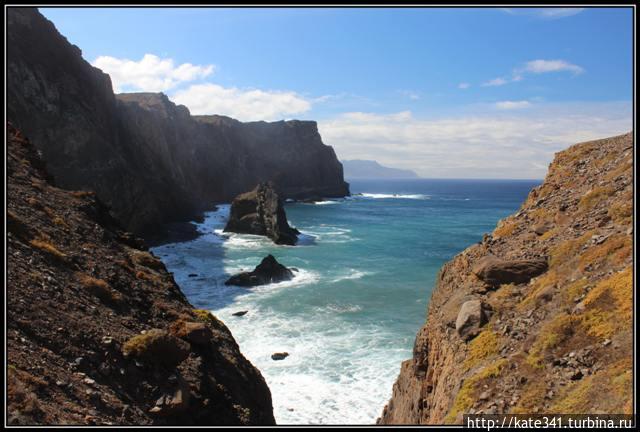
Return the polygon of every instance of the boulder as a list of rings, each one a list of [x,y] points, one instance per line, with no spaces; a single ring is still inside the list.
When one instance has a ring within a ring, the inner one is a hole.
[[[272,360],[282,360],[289,356],[290,355],[286,352],[278,352],[271,355]]]
[[[254,190],[237,196],[232,202],[229,219],[224,229],[225,232],[232,232],[267,236],[277,244],[295,245],[299,231],[289,226],[282,202],[275,190],[273,183],[269,182],[261,182]]]
[[[471,339],[479,334],[481,327],[487,323],[489,318],[489,307],[480,300],[476,299],[477,300],[470,300],[465,302],[461,307],[456,320],[456,330],[461,338],[466,341]]]
[[[292,279],[294,275],[292,271],[281,264],[271,255],[267,255],[262,261],[252,272],[244,272],[231,276],[225,283],[225,285],[233,285],[247,287],[262,285],[284,281]]]
[[[546,259],[536,259],[514,260],[510,261],[502,260],[494,256],[488,256],[483,258],[473,267],[472,272],[481,280],[491,287],[496,287],[502,284],[507,284],[512,283],[519,284],[528,282],[531,278],[535,277],[547,271],[548,267]]]
[[[204,346],[209,344],[213,338],[213,334],[210,328],[204,322],[198,322],[178,321],[172,325],[170,331],[176,336],[196,345]]]

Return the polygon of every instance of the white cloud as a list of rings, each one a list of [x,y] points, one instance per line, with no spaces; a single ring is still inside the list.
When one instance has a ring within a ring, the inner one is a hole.
[[[254,89],[227,88],[215,84],[207,83],[193,85],[186,89],[177,91],[170,97],[175,103],[187,106],[192,114],[200,115],[207,114],[217,114],[229,116],[242,121],[277,120],[309,111],[313,104],[301,95],[291,91],[277,91]]]
[[[506,79],[499,77],[492,80],[486,82],[481,85],[484,87],[501,86],[507,84],[508,82]]]
[[[572,16],[581,13],[586,8],[501,8],[502,11],[512,15],[518,15],[529,16],[542,19],[557,19]]]
[[[459,90],[460,89],[467,89],[471,86],[470,84],[466,82],[463,82],[458,85]]]
[[[631,102],[584,103],[531,105],[525,111],[489,111],[480,108],[475,114],[438,118],[417,118],[407,111],[389,114],[378,114],[358,112],[343,114],[330,120],[318,122],[324,143],[334,146],[339,157],[345,159],[372,159],[389,166],[411,169],[425,177],[462,178],[543,178],[554,153],[578,142],[625,133],[632,129]]]
[[[524,100],[520,101],[501,101],[496,103],[495,105],[497,109],[502,110],[511,110],[518,109],[527,108],[531,106],[531,102]]]
[[[584,72],[583,68],[574,64],[572,64],[563,60],[545,60],[540,59],[527,62],[523,69],[520,71],[538,74],[542,73],[557,72],[567,71],[576,74]]]
[[[524,80],[524,74],[540,74],[554,72],[570,72],[575,75],[583,73],[584,69],[577,65],[568,62],[564,60],[550,60],[538,59],[536,60],[528,61],[524,66],[514,69],[510,77],[509,78],[499,77],[481,84],[484,87],[489,87],[502,86],[512,82],[518,82]]]
[[[92,64],[110,75],[115,92],[134,91],[158,92],[172,89],[182,83],[204,78],[212,74],[215,68],[213,64],[200,66],[187,63],[175,66],[172,58],[161,58],[152,54],[145,54],[141,60],[137,61],[106,56],[99,56]]]

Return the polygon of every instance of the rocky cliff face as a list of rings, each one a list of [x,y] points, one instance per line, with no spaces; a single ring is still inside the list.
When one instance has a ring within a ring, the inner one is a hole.
[[[427,323],[417,334],[412,358],[403,363],[390,400],[378,422],[384,424],[435,424],[460,422],[463,413],[632,413],[632,328],[632,294],[633,136],[625,135],[578,144],[556,155],[543,184],[533,190],[517,213],[501,221],[494,232],[458,255],[442,268],[429,304]]]
[[[348,194],[348,186],[343,180],[342,167],[331,148],[323,144],[315,122],[288,121],[243,123],[221,116],[191,116],[186,107],[173,105],[165,95],[148,93],[113,95],[109,77],[83,60],[79,49],[67,41],[35,8],[8,8],[7,13],[7,118],[32,139],[59,185],[66,188],[94,190],[126,227],[139,233],[154,231],[164,222],[189,218],[214,201],[229,201],[237,194],[252,188],[260,181],[272,180],[284,197],[341,196]]]
[[[160,260],[147,251],[140,240],[123,231],[92,192],[59,190],[47,181],[43,165],[34,148],[17,130],[9,127],[8,141],[7,240],[8,251],[7,280],[7,423],[12,424],[236,424],[274,424],[270,392],[261,374],[243,356],[226,326],[205,310],[193,310]]]

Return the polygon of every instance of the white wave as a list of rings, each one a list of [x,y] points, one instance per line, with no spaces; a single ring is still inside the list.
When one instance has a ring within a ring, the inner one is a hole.
[[[278,424],[374,424],[384,405],[388,400],[402,360],[410,355],[410,341],[400,341],[392,332],[378,326],[358,325],[341,319],[340,315],[350,311],[357,312],[359,306],[350,304],[327,306],[334,309],[332,319],[315,319],[304,313],[278,314],[255,298],[240,298],[232,305],[213,312],[229,326],[243,353],[262,373],[272,393],[274,413]],[[285,351],[290,354],[286,359],[279,361],[271,360],[271,353]],[[240,318],[230,315],[240,310],[249,310],[248,314]]]
[[[430,199],[430,195],[420,194],[392,194],[370,193],[362,193],[361,196],[366,198],[379,199]]]
[[[320,201],[313,203],[316,205],[327,205],[338,204],[341,202],[337,201]]]
[[[360,305],[344,304],[334,304],[332,303],[323,308],[319,308],[320,311],[329,311],[335,313],[353,313],[361,311],[362,307]]]
[[[330,281],[334,283],[339,282],[345,280],[350,280],[359,279],[365,276],[372,274],[374,274],[370,272],[366,272],[353,269],[348,273],[340,276],[339,276]]]

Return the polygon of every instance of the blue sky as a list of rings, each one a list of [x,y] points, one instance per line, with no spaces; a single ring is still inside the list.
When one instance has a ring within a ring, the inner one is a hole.
[[[375,159],[384,164],[411,169],[426,177],[481,177],[542,178],[554,152],[575,142],[631,131],[632,57],[632,9],[597,8],[575,9],[424,8],[400,9],[120,9],[39,9],[72,42],[82,49],[84,58],[111,75],[115,91],[162,91],[197,114],[224,114],[244,120],[316,119],[325,143],[333,146],[340,158]]]

